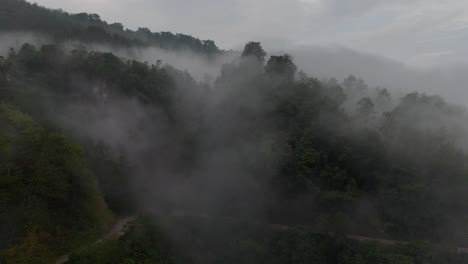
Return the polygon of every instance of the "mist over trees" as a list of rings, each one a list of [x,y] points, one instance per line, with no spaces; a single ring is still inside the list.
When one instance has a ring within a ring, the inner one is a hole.
[[[259,42],[248,42],[239,56],[222,66],[215,81],[195,80],[189,73],[159,62],[151,63],[122,58],[110,52],[99,52],[82,46],[64,47],[63,42],[70,39],[133,46],[154,46],[177,51],[188,49],[208,57],[221,52],[212,41],[201,41],[190,36],[126,30],[119,24],[107,24],[96,15],[84,14],[74,15],[47,9],[18,0],[6,0],[1,5],[0,26],[9,31],[22,30],[44,32],[58,39],[56,43],[44,45],[25,44],[0,59],[0,260],[6,263],[51,263],[58,257],[98,238],[121,216],[150,214],[139,219],[120,240],[111,239],[77,252],[69,260],[73,263],[327,263],[467,263],[467,256],[446,245],[467,246],[468,221],[467,113],[464,108],[447,103],[442,97],[414,92],[401,96],[392,94],[390,89],[368,86],[364,79],[351,75],[341,81],[335,79],[319,80],[300,71],[289,54],[268,55]],[[388,246],[346,239],[352,234],[407,242],[424,240],[428,242]],[[287,231],[275,231],[272,225],[287,227]]]
[[[0,30],[5,31],[23,31],[39,33],[43,33],[53,38],[58,41],[68,41],[73,40],[96,43],[105,43],[109,45],[140,46],[153,46],[173,50],[188,50],[199,53],[206,54],[215,54],[221,52],[213,40],[201,40],[185,34],[174,34],[170,32],[159,32],[155,33],[146,28],[140,28],[135,31],[124,28],[122,24],[118,23],[114,23],[110,24],[102,20],[98,14],[78,13],[80,14],[70,14],[61,10],[54,10],[45,8],[28,2],[23,0],[2,0],[0,7]]]

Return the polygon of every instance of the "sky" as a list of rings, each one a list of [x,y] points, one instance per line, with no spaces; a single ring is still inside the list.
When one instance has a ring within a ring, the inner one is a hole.
[[[125,0],[32,0],[41,5],[53,8],[59,8],[72,13],[81,12],[96,13],[109,22],[120,22],[130,29],[146,27],[154,31],[168,31],[189,34],[202,39],[213,39],[222,49],[240,49],[245,42],[252,40],[261,41],[267,49],[282,50],[310,46],[334,46],[347,48],[360,52],[389,58],[413,66],[424,67],[468,63],[468,1],[463,0],[304,0]]]

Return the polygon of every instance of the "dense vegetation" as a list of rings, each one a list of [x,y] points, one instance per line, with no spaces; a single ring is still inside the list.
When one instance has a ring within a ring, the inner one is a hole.
[[[21,31],[45,34],[59,41],[79,40],[84,42],[103,43],[114,45],[137,46],[152,46],[179,51],[186,50],[209,55],[221,52],[212,40],[201,40],[185,34],[174,34],[170,32],[162,32],[154,33],[146,28],[141,28],[136,31],[125,29],[122,24],[118,23],[109,24],[101,19],[99,15],[83,13],[75,14],[70,14],[61,10],[55,10],[49,9],[21,0],[2,0],[0,3],[0,31]]]
[[[121,239],[117,240],[111,238],[102,242],[80,250],[72,256],[69,263],[92,264],[105,263],[183,263],[187,261],[182,255],[175,251],[175,248],[170,239],[160,229],[150,217],[144,216],[131,224],[130,229]]]
[[[6,263],[49,263],[55,259],[56,255],[64,252],[75,245],[97,237],[111,224],[112,217],[101,195],[95,179],[84,162],[83,149],[78,145],[72,143],[53,131],[39,125],[28,116],[16,110],[6,103],[0,103],[0,120],[2,127],[0,166],[1,177],[0,202],[1,228],[1,247],[15,245],[4,253]],[[24,236],[23,241],[17,239]]]
[[[23,1],[3,0],[0,11],[0,27],[5,30],[27,30],[54,35],[60,42],[41,46],[26,44],[0,60],[0,261],[7,263],[50,263],[63,253],[73,251],[71,263],[391,263],[464,263],[466,256],[442,245],[468,245],[467,204],[468,199],[467,130],[468,115],[464,109],[447,103],[441,97],[422,94],[393,95],[386,89],[369,87],[364,81],[351,75],[344,80],[318,80],[298,71],[292,57],[287,54],[269,57],[258,42],[248,42],[240,57],[222,67],[220,75],[214,83],[196,81],[188,73],[160,63],[153,65],[79,47],[71,51],[63,48],[63,40],[96,41],[111,44],[140,46],[153,45],[174,50],[187,49],[212,55],[220,51],[210,42],[202,42],[187,36],[124,30],[121,25],[109,25],[96,15],[73,15],[36,6]],[[153,213],[155,217],[142,217],[120,240],[112,239],[83,248],[109,228],[115,215],[132,215],[143,211]],[[347,233],[407,241],[424,240],[428,242],[387,246],[346,239]],[[308,226],[279,232],[271,224]],[[192,216],[168,218],[175,214]]]
[[[347,264],[388,264],[459,263],[468,263],[468,255],[458,254],[452,249],[423,242],[418,242],[407,244],[386,245],[368,241],[361,242],[347,239],[343,237],[318,234],[314,231],[304,227],[297,227],[287,231],[278,231],[259,225],[232,223],[221,224],[200,219],[181,220],[171,219],[167,225],[160,223],[156,226],[150,217],[145,216],[134,223],[127,234],[119,240],[108,240],[80,251],[73,255],[70,263],[198,263],[268,263],[295,264],[300,263]],[[172,240],[164,236],[158,227],[163,225],[168,231],[176,227],[175,236],[178,240]]]

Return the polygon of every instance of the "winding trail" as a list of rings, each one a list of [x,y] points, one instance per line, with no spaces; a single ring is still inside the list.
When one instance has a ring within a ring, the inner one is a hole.
[[[377,242],[383,244],[389,245],[402,244],[407,244],[410,242],[406,241],[391,240],[379,238],[374,238],[362,236],[354,235],[347,235],[347,238],[352,240],[361,241],[372,241]],[[464,247],[450,246],[450,248],[452,248],[456,250],[458,254],[459,253],[468,254],[468,248]]]
[[[386,245],[392,245],[401,244],[406,245],[404,244],[408,244],[411,242],[398,240],[393,240],[381,238],[369,237],[357,235],[348,234],[345,238],[356,241],[366,241],[375,242]],[[285,232],[290,230],[294,227],[293,226],[283,225],[274,225],[270,224],[269,227],[275,230]],[[468,248],[464,247],[452,246],[449,247],[454,249],[459,253],[468,254]]]
[[[124,218],[117,220],[109,233],[108,233],[102,238],[84,247],[83,249],[100,243],[106,239],[113,237],[116,238],[121,238],[128,230],[127,228],[129,223],[133,222],[138,217],[134,216]],[[381,238],[370,237],[355,235],[347,235],[346,237],[351,240],[358,241],[368,241],[375,242],[387,245],[406,244],[410,243],[407,241],[396,240],[392,240]],[[282,232],[286,232],[291,230],[295,227],[288,225],[272,224],[268,224],[268,227],[274,230]],[[63,264],[68,262],[71,252],[57,259],[56,264]],[[468,254],[468,248],[462,247],[452,246],[458,253]],[[184,215],[171,215],[177,218],[184,217]],[[202,218],[207,218],[207,216],[202,216]]]
[[[98,244],[102,242],[106,239],[113,237],[114,238],[119,238],[123,236],[128,230],[127,228],[128,224],[136,220],[136,216],[131,216],[129,217],[123,218],[116,221],[110,231],[100,239],[80,249],[81,250],[94,245]],[[72,253],[67,253],[69,254],[64,255],[57,259],[56,264],[63,264],[68,262],[69,258]]]
[[[355,241],[360,241],[364,242],[365,241],[376,242],[385,245],[395,245],[400,244],[405,245],[411,243],[410,241],[396,240],[392,240],[387,238],[371,237],[359,235],[351,234],[347,234],[346,237],[347,239]],[[268,226],[269,229],[274,230],[280,232],[287,232],[299,226],[305,226],[303,225],[296,225],[274,224],[263,224],[264,226]],[[449,248],[454,249],[457,253],[468,254],[468,247],[463,247],[454,245],[444,244]],[[208,216],[204,215],[202,216],[194,216],[201,218],[211,218]],[[317,234],[333,235],[333,233],[323,233],[317,232]],[[172,217],[185,217],[182,215],[172,215]],[[226,218],[231,221],[232,221],[237,219],[231,218]],[[193,215],[190,217],[194,217]]]

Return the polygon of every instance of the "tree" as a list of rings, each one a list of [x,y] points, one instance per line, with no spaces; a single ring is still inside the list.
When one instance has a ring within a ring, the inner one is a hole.
[[[390,101],[391,99],[391,95],[386,88],[382,89],[378,92],[378,97],[385,101]]]
[[[113,29],[117,31],[124,31],[124,26],[120,23],[113,23],[109,25],[111,29]]]
[[[293,80],[297,70],[297,66],[294,63],[291,56],[287,54],[284,55],[278,56],[271,56],[265,67],[265,71],[269,76],[274,77],[278,77],[288,82],[294,81]]]
[[[376,100],[377,104],[378,105],[385,110],[389,110],[388,109],[391,104],[392,100],[391,94],[388,91],[386,88],[379,90],[377,96]]]
[[[213,40],[204,40],[203,42],[202,40],[204,51],[210,54],[210,53],[214,53],[218,51],[220,51]]]
[[[258,61],[263,62],[264,62],[266,54],[266,53],[263,49],[260,42],[250,42],[246,44],[243,52],[242,55],[243,58],[253,57],[257,59]]]
[[[360,99],[357,104],[357,113],[363,116],[367,116],[373,113],[374,113],[374,108],[375,106],[371,99],[369,97],[365,97],[361,99]]]
[[[7,80],[7,66],[4,57],[0,56],[0,86],[3,86]]]
[[[357,78],[353,75],[348,76],[343,82],[343,86],[348,89],[355,92],[362,92],[368,89],[368,86],[363,79],[359,78]]]
[[[26,264],[33,263],[42,264],[53,263],[55,260],[55,249],[57,248],[52,245],[56,242],[51,235],[46,232],[41,231],[37,226],[33,226],[27,235],[22,243],[6,251],[4,259],[6,264]]]
[[[42,7],[36,4],[32,4],[23,0],[2,0],[0,12],[0,30],[5,31],[21,31],[43,33],[60,42],[62,41],[77,40],[88,42],[104,42],[108,44],[143,46],[153,46],[175,50],[179,50],[186,49],[203,54],[208,54],[221,52],[218,48],[210,43],[207,46],[200,40],[191,36],[161,33],[154,33],[146,29],[134,31],[128,29],[124,29],[123,25],[119,23],[108,23],[101,18],[98,14],[81,13],[77,14],[70,14],[61,10],[55,10]]]

